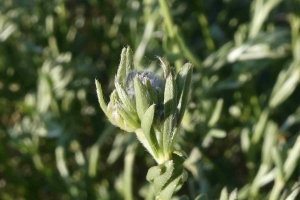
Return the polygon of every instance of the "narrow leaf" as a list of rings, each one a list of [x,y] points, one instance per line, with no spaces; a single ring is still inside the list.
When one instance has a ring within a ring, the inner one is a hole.
[[[247,153],[250,147],[250,132],[249,128],[243,128],[241,132],[241,148],[244,153]]]
[[[124,185],[123,184],[124,190],[124,196],[126,200],[132,200],[133,198],[133,178],[134,166],[135,156],[137,145],[138,144],[137,141],[131,141],[130,145],[127,146],[124,162],[124,177],[123,181]]]
[[[296,198],[300,191],[300,187],[296,188],[286,199],[287,200],[296,200]]]
[[[172,196],[181,178],[181,172],[180,174],[176,174],[177,176],[171,178],[172,180],[170,182],[168,181],[167,185],[163,188],[159,195],[159,198],[162,200],[167,200],[171,199]]]
[[[277,125],[273,122],[272,121],[268,121],[264,135],[264,140],[262,150],[262,162],[268,165],[271,164],[271,151],[273,146],[275,146],[276,136],[277,135],[273,134],[277,132]]]
[[[218,121],[220,117],[223,105],[223,99],[219,99],[216,104],[215,108],[211,117],[208,123],[208,126],[211,127],[215,125]]]
[[[222,138],[226,137],[227,133],[226,135],[226,131],[219,129],[213,129],[209,130],[209,131],[207,135],[217,138]]]
[[[106,116],[107,114],[107,106],[104,100],[103,94],[101,86],[101,85],[95,78],[95,82],[97,90],[97,94],[99,103],[101,108],[105,114]]]
[[[184,115],[185,110],[187,105],[191,83],[193,67],[191,63],[186,63],[181,69],[176,78],[177,89],[178,93],[177,99],[179,102],[177,108],[179,112],[178,119],[178,124],[180,123]]]
[[[166,162],[163,167],[165,168],[164,173],[159,176],[160,177],[155,178],[153,184],[155,188],[156,193],[159,193],[165,185],[167,182],[171,177],[173,173],[174,169],[174,164],[172,160],[170,160]]]
[[[271,99],[270,102],[270,107],[274,108],[276,107],[286,100],[293,92],[298,84],[300,77],[300,73],[297,67],[290,75],[288,78],[282,85],[275,93]]]
[[[256,125],[255,126],[254,132],[251,139],[253,144],[257,144],[260,140],[263,134],[263,132],[269,116],[269,109],[265,109],[261,114],[259,119]]]
[[[292,174],[297,166],[300,155],[300,136],[298,136],[298,137],[292,149],[291,149],[285,162],[284,165],[285,180],[289,179]]]
[[[278,170],[279,176],[280,180],[283,180],[284,176],[283,166],[283,162],[280,154],[277,148],[278,147],[273,147],[271,151],[271,158],[272,158],[275,165]]]

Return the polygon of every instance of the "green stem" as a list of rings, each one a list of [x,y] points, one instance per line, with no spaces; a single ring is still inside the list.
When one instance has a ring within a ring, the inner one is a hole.
[[[109,135],[117,128],[113,127],[115,126],[109,125],[102,133],[99,138],[98,138],[96,142],[90,149],[89,163],[88,170],[88,175],[91,177],[95,177],[96,175],[98,161],[100,149],[105,142]]]
[[[210,52],[213,52],[215,49],[215,45],[212,39],[209,29],[207,19],[204,13],[200,13],[198,17],[198,20],[201,27],[202,33],[205,39],[206,45]]]
[[[171,16],[170,10],[169,8],[166,0],[159,0],[159,2],[166,24],[168,35],[171,39],[175,39],[173,40],[177,43],[178,47],[173,47],[174,51],[175,50],[179,47],[180,51],[182,52],[186,59],[187,59],[192,62],[195,66],[199,68],[203,68],[203,66],[202,61],[197,58],[190,50],[187,46],[183,38],[180,34],[173,22],[173,20]]]
[[[185,40],[184,42],[183,38],[177,30],[177,35],[176,33],[175,38],[180,49],[183,54],[186,58],[187,59],[192,62],[195,66],[199,68],[203,68],[203,66],[202,61],[197,58],[189,49],[185,43]]]
[[[254,6],[254,15],[251,22],[249,34],[249,38],[253,38],[257,36],[257,35],[261,30],[263,25],[267,18],[269,14],[278,4],[282,2],[282,0],[269,0],[264,3],[264,0],[255,0],[257,1],[253,1]]]
[[[166,22],[167,29],[169,36],[169,37],[173,39],[175,34],[174,29],[173,30],[174,25],[173,20],[170,13],[170,10],[167,4],[166,0],[159,0],[159,3],[162,10],[162,12],[164,16],[164,18]]]

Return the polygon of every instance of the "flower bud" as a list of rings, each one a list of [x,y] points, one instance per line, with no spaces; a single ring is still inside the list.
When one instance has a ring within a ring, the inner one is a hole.
[[[115,79],[115,88],[110,97],[110,101],[106,107],[100,83],[96,81],[98,98],[101,108],[112,124],[128,132],[136,132],[138,137],[141,142],[159,164],[164,163],[172,157],[173,147],[179,125],[182,119],[187,103],[192,74],[192,64],[186,63],[177,75],[174,69],[170,67],[167,62],[160,58],[161,63],[164,73],[163,77],[157,75],[152,72],[146,71],[139,72],[134,69],[131,49],[129,47],[122,50],[120,63],[118,69]]]

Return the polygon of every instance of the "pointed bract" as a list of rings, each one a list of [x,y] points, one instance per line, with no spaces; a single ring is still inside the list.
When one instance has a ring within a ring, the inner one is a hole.
[[[153,137],[151,137],[151,130],[154,118],[155,106],[155,104],[153,104],[147,109],[141,121],[141,127],[145,136],[148,140],[150,144],[151,147],[155,147],[157,143],[155,140],[153,142]],[[156,153],[156,148],[154,152]]]
[[[157,102],[157,93],[153,87],[151,85],[149,79],[147,79],[146,78],[145,85],[149,93],[150,97],[152,101],[152,103],[156,104]]]
[[[140,127],[140,123],[138,119],[133,115],[132,115],[125,110],[122,106],[121,104],[117,104],[118,113],[122,116],[123,120],[125,121],[127,126],[125,127],[126,129],[125,131],[129,132],[133,132]]]
[[[162,58],[160,57],[157,58],[159,59],[161,63],[161,67],[163,68],[164,74],[164,78],[167,78],[170,72],[170,67],[168,62]]]
[[[140,119],[142,119],[143,116],[146,111],[150,105],[150,100],[148,95],[147,92],[145,85],[143,85],[139,78],[136,76],[134,79],[134,85],[136,101],[136,107],[137,113]]]
[[[116,77],[117,78],[117,82],[119,82],[123,87],[126,81],[126,74],[127,76],[126,71],[126,48],[123,48],[122,50],[120,63],[118,69]]]
[[[135,107],[135,101],[132,99],[130,97],[127,93],[118,82],[115,82],[115,86],[119,97],[121,101],[125,106],[126,110],[132,113],[133,114],[137,113],[134,111],[136,110]]]
[[[164,95],[164,118],[163,139],[163,144],[164,152],[166,153],[170,153],[169,148],[171,144],[171,140],[173,132],[174,127],[175,129],[176,123],[177,103],[177,99],[176,90],[177,90],[174,78],[171,72],[169,74],[166,81]]]
[[[132,51],[130,47],[127,47],[126,52],[126,77],[127,77],[130,71],[134,69],[133,59],[133,55]]]

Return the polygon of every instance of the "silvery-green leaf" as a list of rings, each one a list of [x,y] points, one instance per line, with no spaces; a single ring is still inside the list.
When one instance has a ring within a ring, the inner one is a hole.
[[[117,78],[117,82],[118,82],[122,85],[124,85],[126,81],[126,74],[127,76],[126,71],[126,48],[123,48],[122,50],[120,63],[118,69],[116,77]]]
[[[292,94],[299,82],[300,76],[300,72],[297,68],[287,79],[281,86],[274,94],[271,99],[269,104],[270,106],[270,107],[274,108],[280,104],[284,101]]]
[[[157,177],[161,174],[162,170],[159,166],[155,166],[153,167],[152,167],[148,170],[146,178],[148,181],[152,181],[153,179]]]
[[[133,62],[133,56],[131,48],[128,46],[126,50],[126,78],[127,76],[128,75],[130,71],[134,69]]]
[[[166,200],[172,199],[171,198],[173,193],[177,190],[181,188],[183,184],[187,179],[188,175],[186,171],[186,170],[183,169],[182,165],[177,165],[176,162],[174,166],[175,168],[172,174],[172,175],[163,187],[157,197],[157,199]]]
[[[178,173],[174,175],[174,177],[170,178],[172,179],[168,181],[167,184],[162,190],[159,195],[159,198],[162,200],[170,200],[176,188],[177,185],[178,187],[178,184],[181,178],[181,172]]]
[[[127,93],[118,82],[115,82],[115,86],[119,97],[122,103],[124,104],[125,108],[133,114],[135,114],[136,113],[135,104],[134,100],[130,98],[128,94]]]
[[[101,108],[105,114],[106,116],[107,114],[107,108],[106,104],[104,100],[103,94],[101,86],[101,85],[95,78],[95,82],[97,90],[97,94],[99,103]]]
[[[138,77],[135,77],[134,80],[134,85],[136,101],[136,110],[138,115],[141,120],[143,116],[146,111],[149,107],[150,105],[150,101],[151,101],[147,93],[148,93],[145,86],[142,83]]]
[[[156,193],[159,193],[167,182],[171,177],[173,173],[174,169],[174,162],[171,160],[170,160],[166,162],[163,167],[166,169],[162,170],[165,172],[158,177],[154,179],[153,183]]]
[[[175,83],[172,73],[169,73],[169,75],[167,78],[165,86],[164,97],[164,116],[165,122],[164,120],[163,139],[163,146],[164,152],[165,154],[169,152],[169,148],[171,144],[173,133],[173,129],[175,128],[176,124],[177,101],[176,90],[177,89]]]
[[[141,127],[145,136],[147,139],[151,147],[154,148],[157,144],[157,142],[155,140],[155,134],[153,134],[154,138],[152,137],[151,136],[151,130],[154,117],[155,109],[155,105],[153,104],[148,108],[143,116],[142,120],[141,121]],[[155,148],[154,151],[152,152],[156,152]]]
[[[177,108],[179,113],[178,116],[178,124],[180,123],[182,119],[186,108],[189,95],[189,91],[191,86],[192,72],[193,71],[192,64],[190,63],[186,63],[181,69],[178,74],[176,78],[177,90],[178,94],[177,98],[178,102],[179,100]]]

